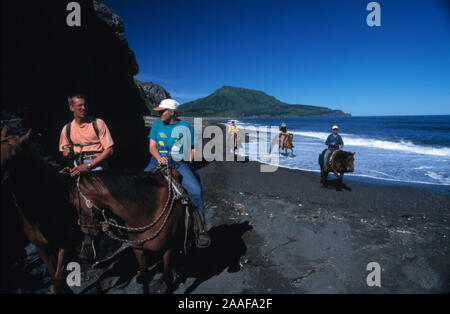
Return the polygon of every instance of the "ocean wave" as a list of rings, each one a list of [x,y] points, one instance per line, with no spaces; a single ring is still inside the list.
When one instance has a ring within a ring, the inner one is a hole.
[[[381,140],[360,138],[347,134],[341,134],[342,137],[346,146],[357,146],[377,148],[391,150],[420,154],[438,156],[443,156],[447,157],[450,156],[450,148],[434,147],[430,147],[418,145],[408,142],[404,141],[396,142]],[[303,136],[316,138],[325,141],[330,133],[320,132],[309,132],[293,131],[294,134]]]
[[[431,178],[437,180],[442,179],[438,182],[434,182],[415,180],[395,178],[394,177],[390,178],[382,177],[374,175],[363,174],[347,173],[346,176],[357,177],[386,181],[403,183],[414,184],[434,185],[445,186],[450,186],[450,180],[439,175],[433,177],[429,176]],[[257,161],[263,164],[268,164],[282,168],[305,171],[307,172],[320,173],[320,170],[314,170],[300,167],[283,165],[281,164],[275,164],[255,159],[251,160]]]
[[[445,183],[450,184],[450,178],[449,180],[448,176],[442,175],[438,173],[430,171],[428,171],[424,174],[427,176],[435,180],[437,180],[441,182],[447,182]]]
[[[417,145],[410,142],[404,141],[397,142],[391,141],[356,137],[352,134],[340,133],[346,146],[352,146],[367,147],[390,150],[419,154],[437,156],[450,157],[450,148],[446,147],[437,147]],[[325,141],[330,133],[324,132],[300,131],[290,131],[295,135],[297,135],[319,139]],[[235,120],[237,126],[243,129],[258,129],[261,125]],[[230,125],[232,120],[231,120],[225,125]],[[270,129],[270,125],[266,127]]]

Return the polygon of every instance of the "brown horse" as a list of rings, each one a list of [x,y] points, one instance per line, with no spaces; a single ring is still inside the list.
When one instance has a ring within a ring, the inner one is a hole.
[[[293,139],[293,134],[291,133],[286,134],[288,135],[282,134],[278,135],[273,138],[271,143],[271,147],[269,153],[271,153],[275,145],[278,145],[279,149],[279,155],[282,148],[283,149],[285,150],[285,154],[287,155],[287,150],[290,149],[291,151],[290,155],[292,156],[293,154],[293,149],[294,147],[292,143]]]
[[[148,284],[150,279],[147,272],[148,257],[162,258],[164,273],[163,278],[167,286],[166,292],[172,292],[174,279],[172,272],[174,255],[180,251],[185,250],[190,232],[189,203],[184,196],[177,198],[177,191],[184,192],[180,184],[180,176],[176,170],[159,169],[149,173],[127,174],[122,172],[108,171],[92,172],[81,177],[78,182],[79,189],[75,190],[73,194],[73,201],[80,209],[80,220],[83,231],[88,233],[90,228],[102,229],[107,235],[114,239],[131,244],[139,265],[140,275],[139,277],[143,284],[144,293],[148,293]],[[194,210],[192,214],[195,221],[200,219]],[[198,223],[194,223],[194,228],[198,229]]]
[[[77,214],[73,206],[69,202],[71,181],[58,174],[57,170],[46,161],[29,143],[30,131],[23,136],[13,135],[8,135],[8,130],[5,126],[1,132],[1,174],[2,188],[11,194],[14,204],[22,219],[25,233],[30,242],[35,246],[40,257],[45,264],[49,274],[53,280],[56,293],[70,292],[64,276],[68,253],[81,243],[81,233],[77,223]]]
[[[190,221],[187,207],[191,204],[185,201],[185,195],[180,184],[180,175],[174,169],[170,172],[158,171],[151,173],[128,174],[121,172],[92,172],[75,180],[59,172],[57,167],[50,164],[29,142],[30,132],[21,137],[16,135],[7,136],[5,127],[2,131],[1,160],[2,188],[7,186],[15,201],[17,209],[22,217],[26,235],[35,246],[55,284],[55,289],[58,293],[69,291],[63,277],[66,261],[66,252],[81,244],[80,224],[84,233],[94,234],[101,230],[114,239],[131,243],[138,261],[144,285],[144,292],[148,291],[147,261],[148,251],[163,258],[164,270],[164,279],[171,292],[173,279],[172,272],[173,254],[187,247],[187,237],[191,235],[189,225]],[[198,214],[194,211],[192,217],[194,221],[194,231],[199,232],[200,226]]]
[[[354,157],[355,153],[352,153],[340,150],[336,150],[330,154],[330,158],[331,162],[327,161],[326,166],[323,166],[324,156],[326,150],[325,148],[319,156],[318,162],[321,169],[321,183],[326,186],[327,182],[328,172],[333,172],[338,179],[338,188],[342,185],[343,181],[343,177],[345,172],[354,172]]]

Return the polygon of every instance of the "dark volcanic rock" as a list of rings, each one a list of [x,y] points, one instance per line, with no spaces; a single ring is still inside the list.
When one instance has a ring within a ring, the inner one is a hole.
[[[141,96],[144,100],[147,107],[150,111],[155,107],[163,100],[171,97],[169,93],[164,88],[159,85],[155,84],[151,82],[142,82],[136,79],[135,80],[137,86],[138,86]]]
[[[147,111],[132,77],[138,72],[136,60],[125,39],[122,20],[104,5],[96,1],[86,0],[77,1],[81,7],[81,27],[69,27],[66,22],[68,0],[51,0],[45,1],[24,0],[20,1],[1,1],[2,29],[1,81],[2,85],[1,101],[2,109],[24,119],[23,124],[42,134],[42,144],[48,153],[56,154],[61,129],[72,117],[67,105],[67,96],[74,91],[88,94],[89,110],[92,115],[104,119],[109,127],[116,145],[112,163],[113,167],[143,169],[148,158],[146,132],[142,117]]]
[[[147,134],[142,116],[148,112],[132,77],[138,72],[138,66],[125,38],[123,24],[119,17],[102,4],[87,0],[77,0],[81,7],[81,27],[69,27],[65,21],[69,13],[66,9],[69,0],[55,0],[37,1],[33,0],[11,1],[1,1],[1,37],[2,43],[1,66],[1,119],[11,120],[7,123],[15,129],[21,124],[25,129],[32,128],[35,132],[43,134],[40,141],[44,151],[55,156],[59,154],[57,150],[61,129],[73,117],[67,106],[67,96],[73,92],[82,92],[88,95],[89,110],[92,115],[104,119],[109,127],[115,142],[115,152],[111,163],[114,168],[135,168],[142,171],[149,157]],[[13,266],[18,258],[24,255],[23,248],[27,241],[24,237],[21,219],[13,206],[6,189],[2,184],[1,237],[1,292],[9,292],[20,283]]]
[[[93,1],[94,7],[95,12],[99,18],[105,22],[115,33],[117,37],[122,43],[128,47],[128,42],[125,36],[125,31],[123,22],[121,18],[113,12],[104,4],[96,0]],[[129,61],[132,66],[133,75],[138,74],[139,68],[135,58],[134,52],[130,49],[128,50],[129,56]]]

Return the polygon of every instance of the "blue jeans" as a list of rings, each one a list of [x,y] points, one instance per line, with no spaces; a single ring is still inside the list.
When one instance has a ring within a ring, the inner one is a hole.
[[[190,198],[192,202],[196,207],[201,219],[203,224],[205,225],[205,216],[203,210],[204,205],[203,204],[202,188],[194,175],[186,163],[182,161],[175,161],[168,157],[169,162],[168,163],[169,167],[178,171],[182,176],[182,185],[188,193]],[[147,172],[154,168],[157,168],[159,164],[153,156],[144,171]]]
[[[327,163],[330,155],[333,151],[334,150],[327,149],[324,155],[323,167],[326,168]]]

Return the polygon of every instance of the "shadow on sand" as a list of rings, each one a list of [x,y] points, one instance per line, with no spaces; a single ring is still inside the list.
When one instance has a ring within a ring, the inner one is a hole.
[[[183,292],[186,293],[191,293],[203,282],[221,273],[227,269],[228,272],[236,272],[240,270],[240,258],[247,253],[247,246],[242,238],[244,233],[252,229],[248,221],[241,223],[237,223],[229,225],[222,225],[211,228],[208,232],[212,239],[212,243],[210,247],[203,249],[199,249],[194,247],[189,251],[187,257],[181,254],[177,256],[175,268],[178,276],[174,283],[173,288],[171,292],[175,291],[181,283],[185,283],[188,278],[195,278],[194,282]],[[123,289],[123,293],[131,292],[135,294],[136,290],[128,291],[127,286],[129,286],[137,272],[137,263],[134,254],[129,246],[122,249],[119,253],[114,254],[114,258],[106,260],[96,266],[104,269],[103,273],[90,285],[83,289],[81,293],[106,293],[112,289]],[[157,273],[162,272],[162,263],[155,259],[149,262],[150,267],[149,272],[150,278],[154,278]],[[136,282],[140,282],[139,277]]]
[[[337,191],[342,191],[342,189],[346,190],[350,192],[352,191],[352,188],[348,186],[344,183],[342,182],[338,179],[328,179],[324,184],[322,181],[322,187],[330,190],[334,189]]]
[[[185,291],[185,293],[191,293],[203,282],[221,273],[227,269],[228,272],[236,272],[240,270],[240,257],[246,254],[247,250],[246,244],[242,238],[245,232],[253,229],[247,220],[246,222],[238,223],[230,225],[222,225],[212,228],[208,231],[212,239],[212,243],[210,247],[203,249],[194,248],[185,258],[179,260],[177,272],[179,276],[175,283],[175,287],[178,287],[180,283],[185,282],[188,277],[195,278],[195,280]]]

